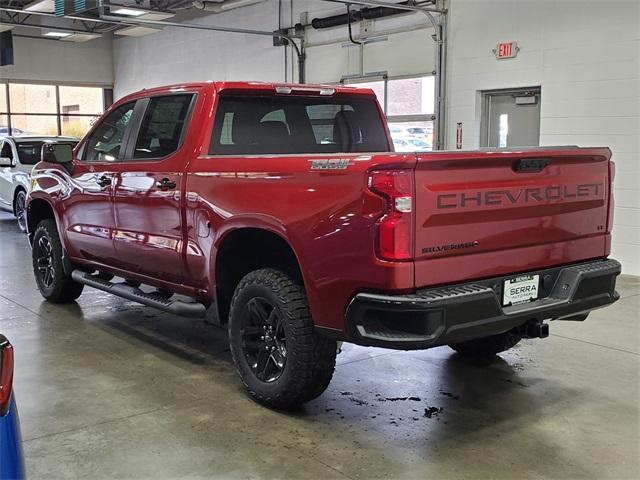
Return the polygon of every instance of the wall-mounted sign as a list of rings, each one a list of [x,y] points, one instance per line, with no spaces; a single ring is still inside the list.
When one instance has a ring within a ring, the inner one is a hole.
[[[456,125],[456,149],[462,149],[462,122],[458,122]]]
[[[493,51],[497,59],[501,59],[514,58],[516,57],[519,50],[516,42],[501,42],[496,45],[496,47]]]

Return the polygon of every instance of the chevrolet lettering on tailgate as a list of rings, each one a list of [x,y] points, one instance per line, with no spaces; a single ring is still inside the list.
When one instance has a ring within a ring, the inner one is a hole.
[[[513,190],[494,190],[471,192],[441,194],[437,195],[437,209],[444,209],[473,206],[499,206],[538,203],[548,201],[561,201],[579,198],[591,197],[598,198],[604,192],[603,185],[598,183],[571,185],[553,185],[542,188],[536,187]]]

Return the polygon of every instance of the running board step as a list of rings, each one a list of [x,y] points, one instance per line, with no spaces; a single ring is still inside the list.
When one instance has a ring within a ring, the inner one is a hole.
[[[115,283],[83,271],[77,269],[72,271],[71,276],[75,281],[89,286],[115,295],[133,301],[173,314],[188,317],[204,318],[206,309],[203,304],[195,302],[187,302],[179,300],[169,299],[157,294],[144,292],[138,288],[121,283]]]

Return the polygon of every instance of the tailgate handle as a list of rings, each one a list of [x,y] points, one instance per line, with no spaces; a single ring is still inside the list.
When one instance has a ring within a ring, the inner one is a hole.
[[[551,160],[547,158],[532,158],[528,159],[521,159],[515,162],[513,166],[513,170],[517,172],[535,172],[542,171],[546,166],[550,164]]]

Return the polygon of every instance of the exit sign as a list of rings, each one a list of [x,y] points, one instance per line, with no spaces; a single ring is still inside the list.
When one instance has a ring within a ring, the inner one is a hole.
[[[516,57],[517,53],[518,53],[519,49],[516,42],[502,42],[497,44],[495,49],[493,51],[497,59],[503,59],[512,58]]]

